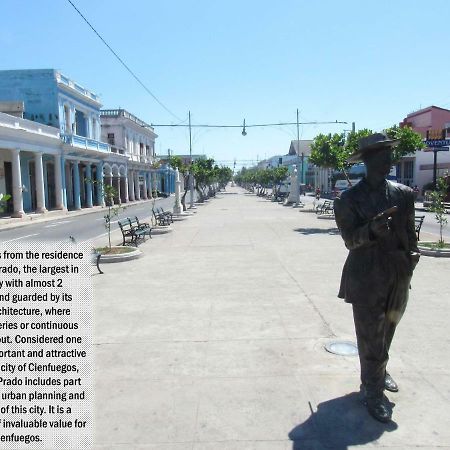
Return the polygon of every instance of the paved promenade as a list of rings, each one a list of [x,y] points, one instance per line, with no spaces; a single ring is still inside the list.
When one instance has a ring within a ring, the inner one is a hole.
[[[384,425],[373,420],[359,401],[359,366],[357,357],[336,356],[323,350],[330,340],[355,340],[350,306],[336,297],[342,268],[347,252],[333,220],[318,220],[314,214],[272,203],[236,188],[229,188],[215,199],[198,206],[196,215],[173,225],[174,232],[157,236],[140,246],[145,256],[127,263],[104,265],[105,275],[93,275],[95,297],[96,399],[96,449],[145,450],[272,450],[372,448],[407,449],[450,448],[450,383],[449,328],[450,306],[449,283],[450,259],[422,257],[414,276],[409,306],[399,327],[391,351],[390,372],[400,386],[400,392],[388,395],[394,406],[394,422]]]

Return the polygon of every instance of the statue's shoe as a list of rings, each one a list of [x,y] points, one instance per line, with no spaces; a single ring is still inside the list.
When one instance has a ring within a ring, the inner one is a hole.
[[[391,392],[398,392],[399,389],[397,384],[390,375],[390,374],[386,372],[384,384],[385,389]]]
[[[382,399],[367,399],[366,405],[368,410],[369,414],[378,421],[385,423],[389,422],[392,417],[392,412],[387,400],[384,396]]]

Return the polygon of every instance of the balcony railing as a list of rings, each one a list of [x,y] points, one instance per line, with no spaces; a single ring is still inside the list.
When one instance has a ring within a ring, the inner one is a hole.
[[[89,150],[94,150],[106,152],[111,152],[111,148],[108,144],[84,137],[76,135],[62,134],[61,138],[63,142],[72,146]]]
[[[128,119],[143,127],[148,128],[153,131],[153,128],[145,122],[135,116],[127,111],[123,109],[109,109],[107,110],[101,110],[101,116],[114,117],[123,117]]]
[[[77,83],[73,82],[72,80],[60,73],[57,73],[56,78],[58,82],[67,86],[75,90],[85,96],[97,102],[100,102],[99,96],[88,90],[83,87]]]

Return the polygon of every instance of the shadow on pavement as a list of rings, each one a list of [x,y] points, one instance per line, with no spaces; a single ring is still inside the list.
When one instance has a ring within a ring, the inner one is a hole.
[[[319,404],[316,411],[303,423],[297,426],[289,432],[289,437],[293,442],[292,450],[317,450],[322,449],[347,450],[349,446],[363,445],[377,440],[386,431],[391,432],[399,428],[395,422],[383,424],[373,419],[368,413],[361,400],[360,393],[355,392]]]
[[[324,234],[337,235],[339,234],[339,230],[336,226],[332,228],[325,228],[327,229],[319,228],[298,228],[293,230],[297,232],[298,232],[305,235],[316,234]]]

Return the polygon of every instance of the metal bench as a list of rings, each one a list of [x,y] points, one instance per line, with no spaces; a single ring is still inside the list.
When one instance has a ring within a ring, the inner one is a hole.
[[[161,207],[157,208],[156,209],[157,213],[158,213],[164,216],[172,223],[173,223],[173,216],[172,212],[168,211],[163,211],[165,210]]]
[[[134,220],[136,223],[137,230],[144,232],[144,236],[147,235],[151,238],[152,238],[151,231],[152,233],[152,228],[150,224],[145,222],[140,222],[137,216],[136,217],[135,215]]]
[[[91,258],[91,262],[96,266],[99,273],[102,274],[104,273],[100,268],[101,253],[97,252],[94,248],[92,251]]]
[[[317,215],[332,214],[333,216],[334,212],[334,202],[330,200],[325,200],[324,202],[317,205],[315,211]]]
[[[170,218],[165,215],[156,211],[153,208],[152,212],[156,225],[163,226],[170,225]]]
[[[421,226],[422,226],[425,216],[426,215],[423,215],[419,216],[415,216],[415,230],[417,237],[418,242],[421,239],[419,238],[420,234]]]
[[[126,219],[118,221],[118,224],[122,233],[123,240],[122,245],[124,246],[128,243],[133,245],[137,247],[139,240],[145,240],[146,231],[138,228],[139,222],[134,219],[126,218]]]

